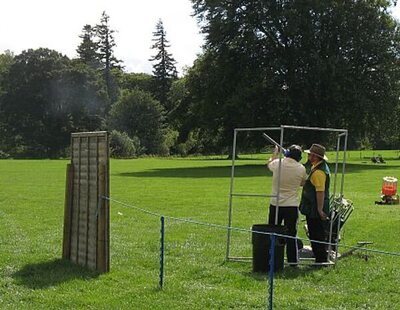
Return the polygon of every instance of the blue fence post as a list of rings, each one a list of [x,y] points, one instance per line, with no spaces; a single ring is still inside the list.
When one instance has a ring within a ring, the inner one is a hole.
[[[270,258],[269,263],[269,309],[272,310],[273,308],[273,292],[274,278],[275,258],[275,246],[276,238],[275,234],[272,233],[270,236],[270,240],[271,240],[270,244],[269,255]]]
[[[161,219],[161,230],[160,249],[160,269],[159,284],[161,290],[163,288],[164,280],[164,251],[165,233],[165,221],[164,216],[161,216],[160,221]]]

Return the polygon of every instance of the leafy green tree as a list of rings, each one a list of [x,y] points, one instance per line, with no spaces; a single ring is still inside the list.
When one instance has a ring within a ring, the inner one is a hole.
[[[72,60],[69,64],[67,68],[62,72],[60,78],[52,82],[52,88],[51,99],[58,103],[63,108],[62,113],[67,113],[70,120],[71,131],[92,131],[102,129],[105,127],[106,110],[109,103],[105,84],[99,72],[84,64]]]
[[[29,156],[49,156],[49,150],[60,141],[55,141],[51,138],[54,133],[57,137],[57,140],[64,136],[60,131],[60,127],[55,131],[56,124],[65,124],[66,122],[62,115],[53,113],[56,108],[47,96],[51,93],[51,82],[59,78],[59,73],[65,69],[68,63],[68,59],[57,52],[46,49],[24,51],[15,57],[7,78],[7,93],[4,99],[2,108],[5,118],[9,150],[14,155],[21,154]]]
[[[98,41],[98,54],[101,61],[103,65],[104,78],[106,83],[107,88],[107,92],[111,101],[111,102],[115,102],[118,94],[117,86],[113,77],[112,69],[121,69],[121,61],[116,58],[114,54],[114,49],[116,45],[114,37],[115,30],[111,29],[109,23],[110,17],[103,11],[100,22],[101,23],[95,26],[96,34]]]
[[[121,132],[126,132],[130,138],[138,137],[140,141],[140,145],[144,148],[146,154],[165,154],[167,151],[165,147],[164,128],[164,122],[163,109],[159,102],[152,97],[149,93],[138,89],[134,89],[129,91],[123,91],[119,99],[112,107],[110,113],[110,124],[111,128]]]
[[[153,93],[154,92],[153,87],[153,81],[152,76],[146,73],[126,73],[121,71],[120,73],[121,73],[119,77],[118,78],[118,84],[121,89],[130,90],[134,90],[132,89],[138,88],[141,90],[151,93]]]
[[[16,56],[8,72],[6,87],[7,92],[2,105],[2,113],[5,125],[7,152],[16,157],[55,157],[64,155],[64,149],[69,145],[70,133],[79,130],[93,130],[99,128],[102,124],[106,102],[106,94],[97,74],[87,66],[79,62],[72,62],[66,57],[53,50],[41,48],[36,50],[27,50]]]
[[[77,49],[77,52],[81,61],[89,66],[94,69],[98,69],[101,68],[100,55],[98,54],[99,44],[95,41],[96,33],[96,29],[87,23],[82,30],[82,34],[79,36],[82,40],[80,44]]]
[[[136,137],[131,138],[124,132],[120,132],[112,129],[110,136],[110,141],[111,155],[116,158],[131,158],[140,155],[142,151],[139,139]]]
[[[170,47],[169,42],[166,37],[166,32],[164,29],[163,23],[160,19],[156,25],[156,29],[153,33],[153,42],[152,49],[156,50],[156,55],[149,60],[156,63],[153,64],[153,72],[155,87],[155,93],[156,97],[160,102],[164,108],[168,111],[170,108],[168,104],[168,93],[170,89],[172,83],[177,77],[177,71],[175,65],[176,62],[172,56],[173,55],[166,50]]]
[[[2,85],[4,85],[5,81],[5,78],[8,72],[10,67],[12,64],[14,60],[14,54],[10,51],[6,50],[3,54],[0,54],[0,98],[3,93],[4,93],[4,88],[3,90]]]
[[[199,153],[201,148],[201,143],[200,139],[196,144],[198,130],[194,133],[192,129],[199,126],[197,115],[194,114],[194,110],[192,105],[193,101],[193,97],[188,88],[188,79],[184,77],[174,81],[171,86],[170,90],[168,94],[168,98],[170,109],[167,114],[168,126],[179,133],[174,146],[172,147],[173,151],[181,155],[188,155],[191,151]]]
[[[194,102],[191,108],[198,117],[197,122],[204,133],[216,136],[220,133],[219,144],[221,148],[230,143],[233,127],[276,125],[287,123],[291,124],[330,127],[347,127],[352,133],[353,145],[363,136],[382,136],[383,120],[392,119],[390,111],[399,104],[399,69],[397,65],[399,58],[399,42],[397,22],[391,17],[389,10],[394,1],[345,1],[329,0],[306,3],[302,1],[228,1],[192,0],[196,14],[201,22],[203,32],[206,36],[205,52],[189,72],[188,87]],[[318,139],[318,135],[298,136],[302,140]],[[354,122],[355,114],[358,121]]]
[[[5,116],[2,111],[2,107],[5,94],[6,94],[6,90],[5,86],[9,70],[14,60],[14,55],[11,51],[6,51],[2,54],[0,54],[0,152],[6,148],[5,143],[5,138],[7,134],[5,126]],[[0,153],[0,158],[8,156],[3,154],[3,157]]]
[[[182,116],[185,117],[181,113],[186,110],[188,103],[188,99],[189,93],[186,84],[187,83],[185,78],[181,78],[172,82],[168,96],[169,107],[168,112],[168,120],[170,124],[177,128],[179,127],[179,123],[183,122]]]

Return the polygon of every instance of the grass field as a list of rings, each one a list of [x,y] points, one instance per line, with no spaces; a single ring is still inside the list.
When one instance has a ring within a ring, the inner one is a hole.
[[[166,255],[165,286],[162,291],[158,290],[160,219],[114,203],[111,204],[111,273],[99,275],[61,260],[61,253],[66,160],[0,160],[0,309],[56,309],[60,308],[119,309],[265,309],[267,304],[267,277],[251,273],[251,263],[224,262],[226,246],[226,230],[169,220],[166,223]],[[132,160],[111,160],[111,197],[135,206],[170,216],[187,218],[226,226],[231,162],[223,159],[202,158],[168,159],[145,158]],[[287,268],[275,277],[274,309],[400,309],[400,257],[371,254],[366,262],[359,253],[342,259],[335,268],[312,269],[304,266],[296,270]],[[382,177],[389,175],[400,177],[400,162],[397,151],[380,152],[388,163],[377,165],[362,157],[370,155],[356,152],[350,154],[345,181],[345,196],[354,201],[355,209],[345,228],[342,244],[352,245],[361,240],[373,241],[371,248],[400,253],[400,206],[375,206],[374,201],[379,199]],[[271,176],[264,168],[265,159],[255,156],[247,156],[237,162],[236,192],[269,193],[271,184]],[[233,226],[247,228],[253,224],[262,222],[266,219],[268,201],[264,198],[235,198]],[[251,255],[250,233],[235,232],[232,237],[232,255]]]

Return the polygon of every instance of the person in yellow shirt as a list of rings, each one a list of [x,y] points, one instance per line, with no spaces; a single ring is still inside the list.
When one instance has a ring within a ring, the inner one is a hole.
[[[310,239],[312,240],[327,242],[327,223],[329,211],[329,196],[330,174],[329,168],[327,164],[328,159],[325,154],[326,150],[322,145],[317,144],[313,144],[310,149],[305,151],[308,155],[308,159],[312,166],[308,177],[304,185],[300,205],[300,212],[306,216],[307,225]],[[328,262],[328,255],[325,244],[311,242],[311,244],[316,263],[321,263]]]

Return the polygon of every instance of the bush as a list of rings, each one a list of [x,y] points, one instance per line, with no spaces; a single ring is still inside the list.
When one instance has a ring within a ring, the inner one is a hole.
[[[139,155],[143,152],[143,148],[141,148],[139,140],[137,137],[131,138],[124,132],[120,132],[116,130],[113,130],[110,135],[110,140],[111,156],[117,158],[130,158],[135,157]]]
[[[167,147],[164,142],[164,115],[163,109],[158,101],[153,98],[150,94],[138,89],[135,89],[131,91],[124,91],[117,102],[112,105],[110,113],[110,127],[121,132],[126,132],[129,137],[138,137],[140,140],[140,144],[147,154],[163,154],[168,153]]]
[[[10,158],[10,155],[7,153],[1,150],[0,151],[0,159],[5,159]]]
[[[176,153],[184,157],[190,154],[193,154],[201,148],[200,142],[198,135],[198,131],[194,130],[189,133],[186,141],[182,143],[179,143],[176,147]]]
[[[163,132],[164,136],[163,142],[160,148],[160,155],[167,156],[174,152],[174,147],[176,144],[179,134],[179,132],[170,128],[166,128]]]

